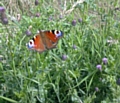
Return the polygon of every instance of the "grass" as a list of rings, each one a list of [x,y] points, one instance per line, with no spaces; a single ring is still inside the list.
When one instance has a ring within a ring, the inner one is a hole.
[[[120,26],[119,22],[120,22],[119,16],[120,16],[119,8],[120,0],[108,0],[104,1],[92,0],[93,1],[87,0],[82,3],[78,3],[80,1],[72,0],[66,2],[62,0],[58,1],[49,0],[43,1],[44,0],[39,1],[39,5],[35,6],[33,1],[29,1],[27,5],[31,4],[31,7],[24,7],[24,1],[21,0],[22,10],[19,5],[17,9],[15,6],[11,7],[13,5],[18,5],[17,2],[12,3],[8,7],[4,0],[0,2],[0,5],[6,8],[6,13],[8,18],[9,24],[7,25],[0,23],[0,88],[0,102],[3,103],[119,103],[120,101],[120,89],[119,84],[120,72],[119,67],[120,69],[120,45],[119,41],[120,35]],[[42,53],[41,54],[37,52],[28,50],[26,47],[26,43],[35,35],[38,29],[43,30],[50,30],[55,29],[64,31],[64,36],[59,42],[56,48]],[[21,20],[19,21],[11,22],[10,18],[17,15],[18,11],[23,11],[24,12],[20,12],[21,16]],[[29,36],[24,32],[30,28],[32,34]],[[107,64],[104,64],[102,60],[103,58],[107,58],[108,60]],[[40,17],[35,17],[36,13],[40,13]],[[97,65],[101,65],[103,68],[96,68]],[[72,24],[73,19],[75,23],[75,27]],[[64,55],[66,56],[65,60],[61,57]],[[18,10],[14,11],[13,7],[14,7]],[[77,20],[79,19],[83,20],[80,22]],[[62,19],[58,17],[62,15]],[[76,6],[76,1],[78,4]],[[75,45],[75,48],[72,46]],[[8,11],[11,10],[11,12]]]

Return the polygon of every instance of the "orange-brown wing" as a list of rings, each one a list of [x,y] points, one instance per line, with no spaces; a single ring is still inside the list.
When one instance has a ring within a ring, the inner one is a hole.
[[[45,31],[41,33],[42,35],[41,36],[45,46],[46,46],[46,49],[50,49],[55,48],[58,43],[58,41],[63,35],[64,34],[60,31],[52,30],[50,31]]]
[[[42,52],[46,50],[46,48],[42,40],[41,35],[40,33],[38,34],[32,38],[29,42],[27,46],[28,46],[29,49],[35,50],[41,53]]]
[[[40,52],[42,52],[46,50],[45,46],[42,40],[42,38],[40,34],[39,34],[35,36],[35,42],[34,40],[35,50],[36,50]]]
[[[33,36],[35,37],[31,39],[27,45],[28,48],[34,50],[35,50],[41,53],[42,52],[43,52],[49,49],[55,48],[58,42],[58,41],[63,35],[62,31],[50,30],[52,31],[40,31],[39,34],[35,35],[37,36]]]

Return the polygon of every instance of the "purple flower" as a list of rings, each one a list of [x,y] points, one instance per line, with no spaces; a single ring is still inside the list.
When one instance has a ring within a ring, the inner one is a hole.
[[[5,8],[0,6],[0,13],[3,13],[5,10]]]
[[[96,67],[99,71],[102,71],[102,67],[99,63]]]
[[[107,58],[103,58],[102,60],[104,64],[107,64],[108,63],[108,59]]]
[[[4,57],[2,56],[4,55],[0,55],[0,61],[2,61]]]
[[[82,22],[82,18],[80,18],[79,17],[78,22]]]
[[[32,34],[30,30],[29,29],[25,31],[27,32],[25,32],[27,36],[30,36]]]
[[[73,49],[77,49],[76,45],[73,45]]]
[[[35,4],[36,6],[40,3],[39,2],[38,0],[35,0]]]
[[[2,12],[1,15],[1,19],[2,23],[6,25],[7,23],[8,25],[8,20],[5,12]]]
[[[6,17],[2,19],[3,24],[6,24],[4,25],[8,24],[8,19]]]
[[[36,13],[35,17],[36,15],[36,17],[40,17],[40,13]]]
[[[95,87],[95,91],[98,92],[99,90],[99,88],[97,87]]]
[[[49,16],[48,20],[50,21],[54,18],[52,16]]]
[[[62,19],[64,17],[61,15],[59,15],[59,19]]]
[[[73,26],[77,25],[76,24],[76,20],[73,20],[72,23]]]
[[[65,60],[67,59],[67,55],[62,55],[62,60],[66,61]]]
[[[116,84],[119,85],[120,85],[120,78],[116,80]]]

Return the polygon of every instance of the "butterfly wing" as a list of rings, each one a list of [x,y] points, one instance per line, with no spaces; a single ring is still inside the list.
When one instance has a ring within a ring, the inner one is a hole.
[[[58,41],[63,35],[62,31],[52,30],[50,31],[45,31],[42,33],[41,34],[43,35],[41,35],[43,39],[44,44],[46,47],[46,49],[50,49],[55,48],[58,43]]]
[[[27,45],[28,48],[34,50],[35,50],[41,53],[42,52],[43,52],[50,49],[55,48],[58,42],[58,41],[63,35],[62,31],[52,30],[50,31],[39,31],[39,33],[31,39]]]
[[[27,45],[28,48],[34,50],[35,50],[41,53],[42,52],[46,50],[46,49],[41,37],[41,34],[40,33],[38,34],[31,39]]]

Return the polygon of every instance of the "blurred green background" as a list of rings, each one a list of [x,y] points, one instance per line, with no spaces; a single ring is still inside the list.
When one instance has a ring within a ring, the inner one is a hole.
[[[1,0],[0,3],[0,72],[0,103],[119,103],[120,101],[120,38],[120,0],[79,0]],[[26,45],[33,36],[37,33],[37,30],[60,30],[64,32],[64,37],[60,39],[56,48],[51,50],[40,53],[27,49]]]

